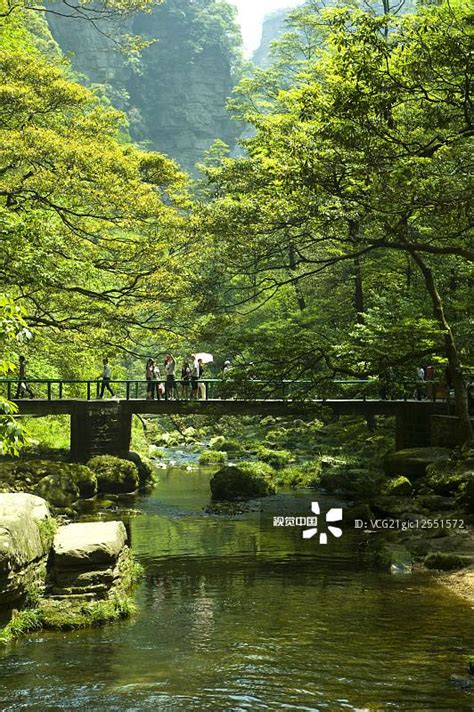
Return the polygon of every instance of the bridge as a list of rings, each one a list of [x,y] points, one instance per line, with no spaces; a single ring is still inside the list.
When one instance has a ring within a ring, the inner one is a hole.
[[[201,379],[202,398],[190,398],[190,390],[183,390],[178,380],[175,389],[166,392],[164,381],[156,381],[165,393],[158,399],[151,400],[146,398],[148,382],[143,380],[114,380],[109,382],[117,396],[105,399],[99,398],[101,381],[94,380],[28,379],[28,384],[34,393],[34,398],[15,398],[18,380],[0,379],[0,394],[16,404],[18,416],[70,415],[71,421],[71,455],[74,460],[83,461],[96,454],[126,455],[130,449],[132,415],[173,415],[240,416],[244,415],[296,417],[306,419],[318,417],[324,408],[330,409],[335,416],[354,415],[370,418],[380,415],[396,417],[396,439],[398,448],[425,446],[432,442],[432,418],[449,415],[450,407],[447,400],[436,400],[440,393],[434,390],[434,384],[405,381],[394,388],[390,399],[380,397],[381,384],[376,379],[366,380],[332,381],[324,386],[325,394],[311,397],[316,385],[306,381],[269,381],[253,380],[243,383],[235,383],[226,379]]]

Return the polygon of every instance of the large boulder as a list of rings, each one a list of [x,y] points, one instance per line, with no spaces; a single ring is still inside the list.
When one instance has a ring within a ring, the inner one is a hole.
[[[0,604],[13,602],[25,595],[36,584],[40,586],[44,583],[47,544],[42,534],[42,528],[50,516],[48,506],[45,500],[33,495],[25,493],[6,493],[0,495]]]
[[[229,465],[219,470],[211,479],[210,485],[213,498],[217,500],[229,500],[241,498],[247,498],[264,496],[275,493],[275,487],[271,479],[274,473],[271,467],[263,463],[253,463],[249,462],[236,465]]]
[[[82,596],[86,598],[105,598],[118,588],[126,589],[130,585],[131,577],[131,556],[127,541],[127,534],[123,522],[113,521],[111,522],[76,523],[59,528],[54,540],[52,556],[51,581],[51,594],[56,597]]]
[[[424,477],[427,467],[433,463],[449,459],[450,452],[447,448],[430,447],[424,448],[420,447],[401,450],[388,454],[384,460],[384,470],[386,475],[393,477],[405,476],[414,479]]]
[[[137,490],[139,483],[139,470],[134,462],[109,455],[101,455],[95,457],[88,461],[87,465],[95,474],[97,478],[99,492],[103,493],[118,494],[132,493]]]

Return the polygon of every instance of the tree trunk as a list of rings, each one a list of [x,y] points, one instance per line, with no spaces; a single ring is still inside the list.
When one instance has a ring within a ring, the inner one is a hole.
[[[364,298],[362,274],[361,263],[359,257],[355,257],[353,261],[353,272],[355,281],[354,290],[354,306],[356,313],[356,319],[358,323],[363,323],[364,319],[363,315],[365,310],[364,305]],[[354,220],[349,220],[349,237],[355,248],[357,243],[359,228],[358,222]]]
[[[295,293],[298,305],[300,311],[304,311],[306,307],[306,303],[301,288],[299,281],[295,281],[294,284]],[[297,264],[294,247],[290,241],[289,246],[289,263],[290,271],[293,272],[297,269]]]
[[[470,418],[468,397],[466,384],[459,355],[453,334],[445,315],[442,299],[437,289],[433,273],[427,262],[415,250],[410,250],[411,255],[423,275],[426,287],[432,302],[434,316],[444,332],[444,343],[455,395],[455,406],[458,419],[460,433],[464,441],[470,441],[474,437]]]

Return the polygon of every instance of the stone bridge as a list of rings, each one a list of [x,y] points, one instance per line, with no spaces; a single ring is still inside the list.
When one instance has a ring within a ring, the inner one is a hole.
[[[240,399],[174,400],[119,399],[101,400],[63,399],[52,400],[36,398],[25,400],[16,400],[19,414],[39,417],[50,415],[69,415],[71,419],[71,454],[74,460],[83,461],[96,454],[126,455],[130,449],[132,415],[158,415],[255,416],[278,416],[308,419],[318,417],[323,409],[330,409],[335,416],[353,415],[369,418],[376,416],[392,416],[396,418],[396,444],[398,449],[436,444],[457,444],[444,442],[440,443],[440,423],[447,420],[451,423],[449,440],[456,440],[455,417],[440,417],[449,415],[447,402],[416,400],[346,399],[342,398],[303,400]]]

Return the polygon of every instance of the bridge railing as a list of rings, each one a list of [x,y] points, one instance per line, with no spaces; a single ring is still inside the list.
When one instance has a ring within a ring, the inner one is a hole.
[[[198,398],[206,400],[252,400],[256,399],[275,400],[336,399],[392,399],[403,400],[427,398],[433,400],[446,398],[448,394],[439,384],[432,382],[405,380],[387,382],[377,378],[363,379],[338,379],[318,383],[308,380],[266,380],[247,378],[214,378],[198,379]],[[28,378],[26,383],[15,379],[2,378],[0,382],[0,395],[10,400],[29,397],[29,393],[23,386],[27,385],[35,398],[50,400],[73,399],[95,400],[100,397],[102,386],[102,379],[46,379]],[[143,379],[113,379],[108,382],[118,399],[146,399],[150,394],[150,383],[154,384],[154,398],[188,399],[192,396],[191,383],[185,384],[178,378],[172,387],[167,385],[165,380],[150,381]],[[104,397],[112,396],[106,388]]]

